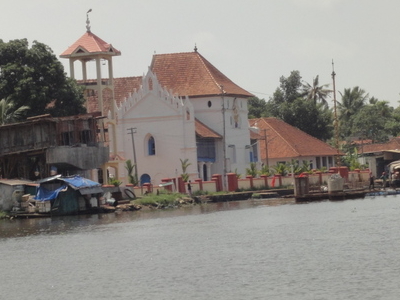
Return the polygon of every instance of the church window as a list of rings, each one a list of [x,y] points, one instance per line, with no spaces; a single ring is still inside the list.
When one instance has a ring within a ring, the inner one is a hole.
[[[211,107],[212,106],[212,102],[210,101],[208,101],[208,107]]]
[[[149,90],[153,90],[153,82],[152,78],[149,78],[148,81]]]
[[[153,136],[150,136],[148,140],[148,155],[155,155],[155,141]]]

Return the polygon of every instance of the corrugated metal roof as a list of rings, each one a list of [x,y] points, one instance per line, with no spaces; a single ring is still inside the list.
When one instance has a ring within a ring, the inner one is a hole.
[[[19,185],[36,185],[35,182],[27,180],[13,179],[0,179],[0,183],[3,184],[12,186]]]

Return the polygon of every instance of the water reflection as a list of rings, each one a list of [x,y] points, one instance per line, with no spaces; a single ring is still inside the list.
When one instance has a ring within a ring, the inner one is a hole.
[[[62,216],[43,218],[0,220],[0,238],[20,237],[29,235],[52,234],[59,234],[68,231],[90,230],[98,226],[102,226],[113,223],[117,223],[137,221],[147,219],[173,217],[177,217],[187,215],[214,213],[220,211],[244,209],[261,206],[273,206],[289,204],[294,204],[294,199],[252,199],[240,201],[236,201],[212,203],[205,203],[191,206],[184,206],[179,208],[162,210],[151,209],[147,209],[131,212],[120,212],[104,214]]]

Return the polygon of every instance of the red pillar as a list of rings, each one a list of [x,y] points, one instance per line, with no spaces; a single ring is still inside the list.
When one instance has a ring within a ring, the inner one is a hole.
[[[260,175],[260,177],[264,180],[264,184],[267,189],[268,187],[268,176],[266,175]]]
[[[234,192],[234,191],[238,190],[238,181],[236,173],[228,173],[227,175],[228,187],[228,191]]]
[[[144,183],[143,186],[149,194],[150,192],[151,194],[151,184],[149,183]]]
[[[183,177],[178,177],[178,192],[180,193],[184,193],[182,194],[186,193],[186,190],[185,183],[182,178]]]
[[[214,174],[213,176],[212,174],[212,180],[215,181],[216,185],[216,189],[217,191],[221,191],[223,190],[222,185],[222,175],[218,174]]]
[[[339,173],[342,178],[348,179],[348,173],[349,171],[347,166],[341,166],[343,167],[339,167]]]
[[[203,182],[201,178],[197,179],[194,181],[197,182],[199,185],[199,190],[201,190],[202,192],[203,188]]]

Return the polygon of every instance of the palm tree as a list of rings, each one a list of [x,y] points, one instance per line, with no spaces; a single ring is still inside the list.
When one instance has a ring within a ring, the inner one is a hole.
[[[302,87],[302,93],[306,98],[307,100],[312,101],[316,104],[319,102],[323,104],[323,105],[327,105],[327,101],[326,99],[332,91],[326,88],[329,87],[329,84],[319,85],[319,75],[318,75],[313,79],[313,83],[311,86],[309,83],[305,82]]]
[[[338,109],[341,132],[343,136],[349,136],[352,127],[353,121],[353,116],[355,116],[366,103],[369,98],[369,94],[366,94],[365,90],[361,89],[357,86],[350,89],[345,89],[343,94],[339,92],[342,98],[340,102],[338,102]]]
[[[10,123],[16,122],[21,119],[25,114],[29,108],[28,106],[22,106],[18,108],[16,108],[14,103],[11,101],[7,99],[4,99],[0,100],[0,125],[4,125]]]
[[[189,174],[187,173],[187,169],[191,164],[188,159],[183,159],[185,160],[180,159],[181,162],[182,174],[181,173],[182,179],[185,183],[186,182],[189,180]]]
[[[284,176],[287,174],[288,170],[288,168],[286,164],[282,163],[277,163],[277,165],[273,166],[272,167],[273,171],[274,169],[275,174],[278,174]]]
[[[133,172],[136,166],[136,164],[133,164],[131,160],[129,158],[125,163],[125,169],[127,170],[128,174],[128,179],[129,183],[134,185],[135,187],[138,183],[138,179],[134,174],[133,176]]]
[[[256,163],[252,162],[251,164],[250,162],[250,168],[246,168],[246,174],[249,175],[250,175],[255,178],[257,176],[258,172]]]

